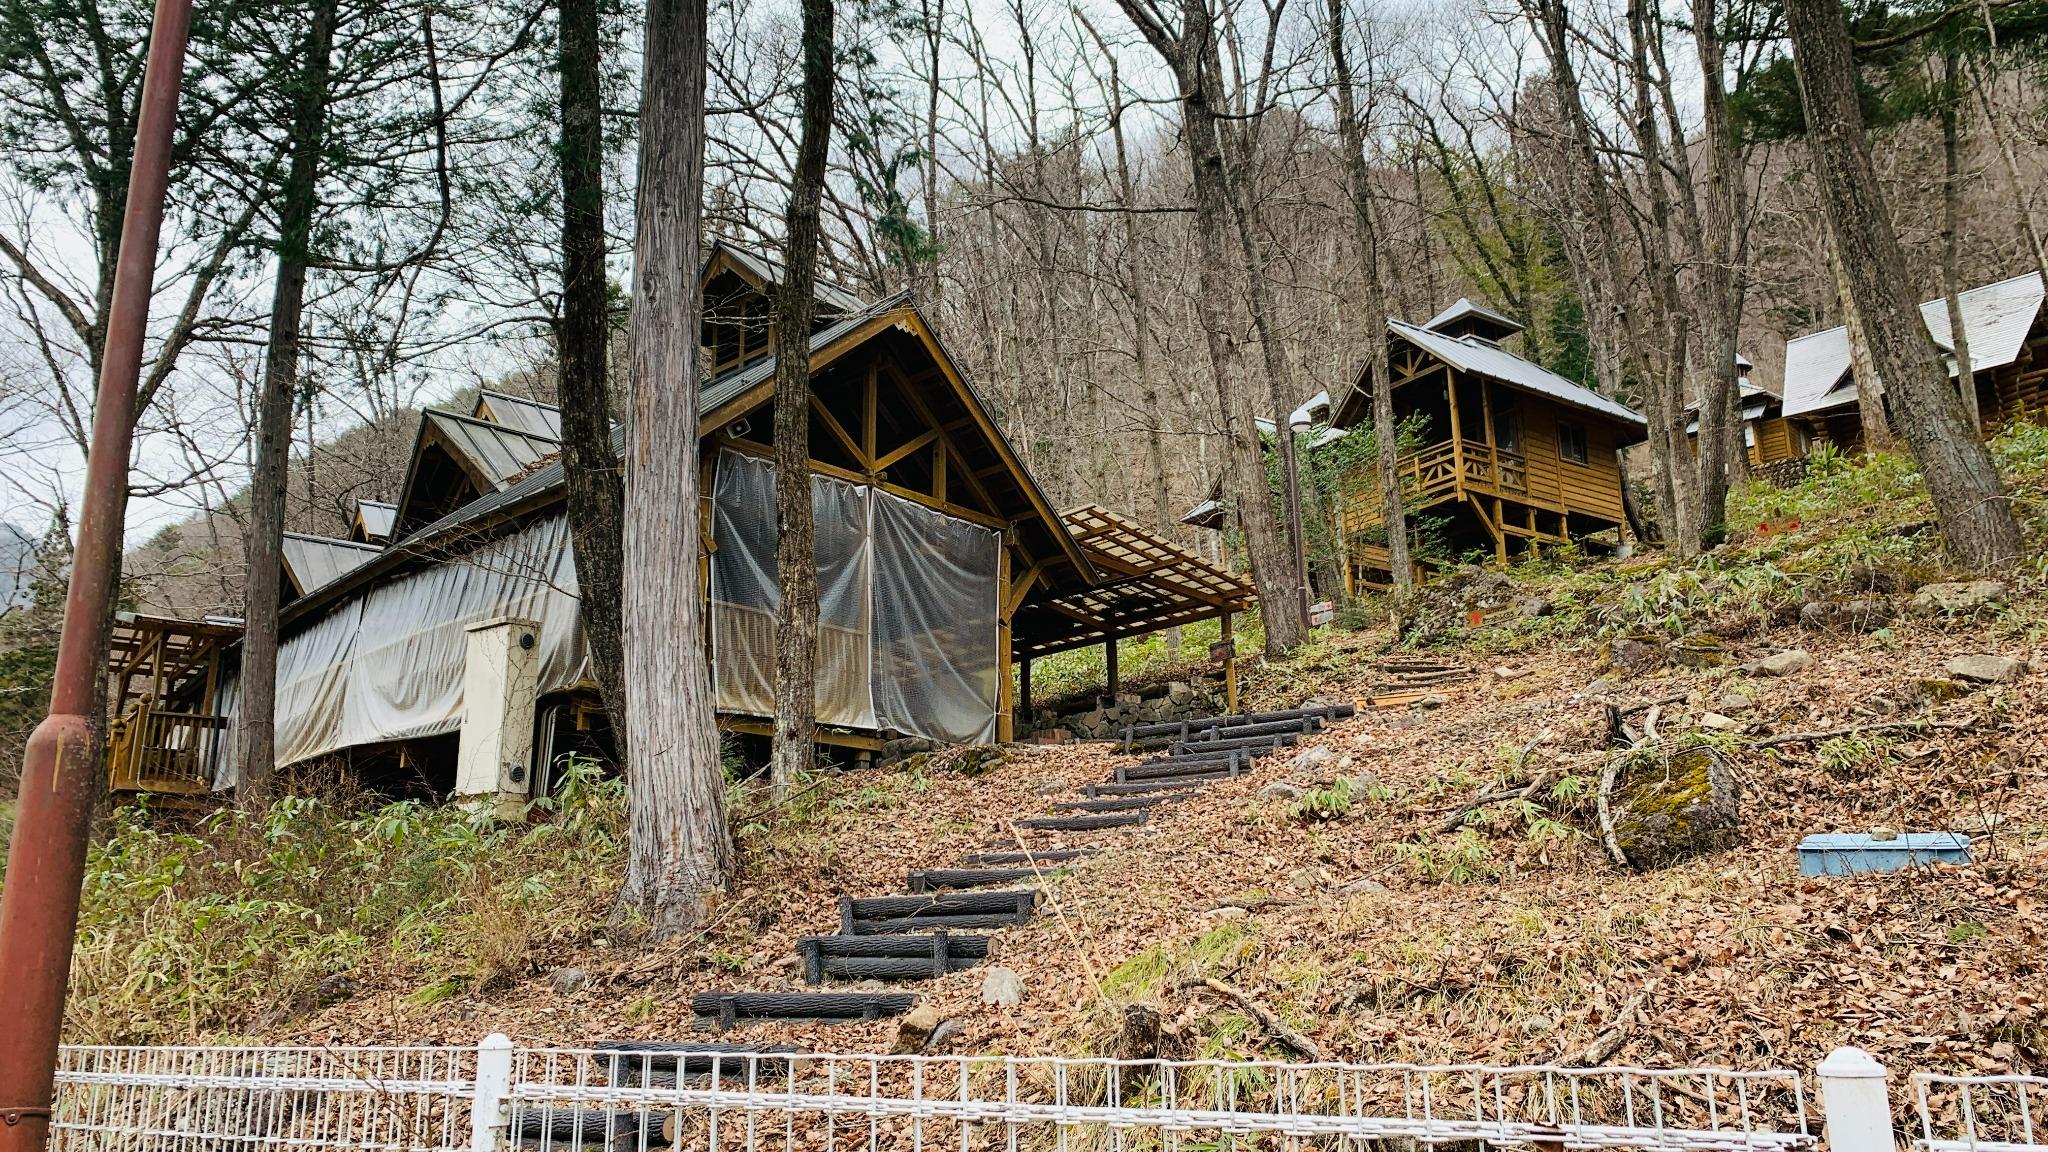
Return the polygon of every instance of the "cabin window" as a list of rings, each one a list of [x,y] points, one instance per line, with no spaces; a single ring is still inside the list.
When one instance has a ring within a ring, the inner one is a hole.
[[[1558,446],[1560,458],[1566,461],[1579,464],[1589,463],[1589,450],[1586,430],[1583,426],[1561,423],[1558,426]]]
[[[1518,452],[1522,451],[1521,436],[1521,423],[1518,409],[1511,397],[1497,391],[1493,397],[1493,419],[1495,444],[1501,451]]]

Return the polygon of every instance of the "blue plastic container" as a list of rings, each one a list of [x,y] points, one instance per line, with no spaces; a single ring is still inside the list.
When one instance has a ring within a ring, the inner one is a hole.
[[[1869,873],[1890,873],[1911,867],[1942,863],[1961,865],[1970,863],[1971,838],[1956,832],[1904,833],[1888,840],[1877,840],[1866,834],[1819,834],[1806,837],[1798,846],[1802,876],[1844,876]]]

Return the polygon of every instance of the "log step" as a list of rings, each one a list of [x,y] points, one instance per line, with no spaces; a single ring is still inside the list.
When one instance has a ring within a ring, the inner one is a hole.
[[[1051,806],[1054,811],[1061,812],[1103,813],[1136,811],[1179,802],[1187,798],[1184,794],[1163,794],[1139,795],[1100,799],[1089,799],[1057,802]]]
[[[1241,739],[1179,743],[1170,746],[1169,755],[1178,757],[1182,754],[1221,750],[1242,749],[1254,758],[1269,754],[1281,747],[1290,746],[1299,741],[1301,733],[1295,732],[1253,737]]]
[[[719,1077],[745,1079],[750,1071],[759,1076],[778,1075],[787,1069],[786,1057],[796,1051],[788,1046],[619,1040],[606,1040],[593,1045],[605,1061],[610,1084],[646,1084],[652,1086],[675,1086],[679,1068],[683,1077],[709,1076],[715,1072]]]
[[[1168,757],[1117,769],[1114,783],[1121,784],[1168,781],[1201,776],[1222,775],[1227,778],[1241,773],[1249,768],[1249,755],[1225,760],[1216,760],[1199,757]]]
[[[1195,720],[1158,722],[1132,726],[1125,730],[1125,740],[1165,735],[1192,735],[1209,729],[1292,720],[1313,716],[1327,721],[1348,718],[1356,714],[1356,705],[1344,703],[1331,706],[1219,716]]]
[[[957,891],[924,895],[862,898],[840,897],[840,935],[851,936],[935,929],[997,928],[1027,922],[1035,908],[1037,895],[1033,890],[1013,889],[990,891]]]
[[[952,889],[966,889],[1034,880],[1040,871],[1024,867],[1017,868],[943,869],[913,871],[908,874],[908,888],[913,893],[929,893]]]
[[[611,1146],[628,1149],[639,1147],[641,1134],[645,1128],[647,1146],[669,1146],[673,1143],[675,1111],[653,1110],[630,1112],[543,1106],[533,1103],[524,1103],[520,1112],[517,1127],[518,1142],[523,1146],[548,1147],[594,1147]]]
[[[1096,848],[1078,848],[1042,852],[994,851],[971,853],[963,859],[968,865],[994,865],[1027,864],[1035,860],[1041,864],[1071,861],[1098,852]]]
[[[1193,775],[1183,775],[1151,781],[1089,784],[1082,789],[1082,795],[1089,798],[1159,794],[1189,794],[1210,784],[1234,779],[1234,773],[1219,772]]]
[[[829,978],[854,979],[927,979],[977,966],[988,955],[988,937],[975,935],[960,936],[941,931],[924,935],[806,936],[799,939],[798,948],[807,984],[818,984]]]
[[[909,994],[882,993],[717,993],[697,995],[691,1001],[693,1013],[719,1031],[749,1023],[774,1020],[793,1020],[832,1023],[870,1021],[906,1014],[915,1005],[916,997]]]
[[[1321,730],[1323,723],[1320,718],[1310,717],[1296,720],[1209,729],[1184,735],[1168,734],[1133,739],[1124,743],[1125,750],[1138,751],[1174,747],[1201,748],[1210,745],[1229,746],[1231,742],[1260,737],[1313,733]]]
[[[1142,811],[1068,817],[1047,817],[1018,820],[1015,826],[1025,829],[1051,831],[1090,831],[1139,825],[1146,822],[1147,813]]]

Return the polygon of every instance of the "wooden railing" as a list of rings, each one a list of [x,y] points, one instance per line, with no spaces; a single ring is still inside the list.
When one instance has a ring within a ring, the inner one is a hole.
[[[205,794],[211,787],[210,773],[226,726],[225,717],[166,711],[139,702],[117,720],[109,731],[108,752],[110,787],[117,792],[143,791],[188,794]]]
[[[1527,460],[1520,454],[1477,441],[1446,441],[1403,455],[1396,464],[1411,506],[1427,507],[1464,489],[1493,495],[1524,496],[1528,488]],[[1380,493],[1368,476],[1362,477],[1360,486],[1344,495],[1340,512],[1341,528],[1349,536],[1380,525],[1383,520]]]

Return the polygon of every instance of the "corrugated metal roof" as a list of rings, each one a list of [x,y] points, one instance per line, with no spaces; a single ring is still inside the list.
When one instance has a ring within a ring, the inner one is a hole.
[[[284,566],[303,594],[309,594],[375,558],[382,551],[373,545],[286,531],[282,536],[281,555]]]
[[[389,540],[396,526],[397,507],[394,503],[366,500],[358,500],[357,522],[366,536],[372,540]]]
[[[1566,405],[1646,428],[1647,420],[1632,409],[1490,343],[1469,337],[1454,338],[1415,325],[1389,320],[1390,331],[1458,369],[1489,378],[1513,388],[1543,395]]]
[[[2015,362],[2040,311],[2045,296],[2042,281],[2038,272],[2032,272],[1960,293],[1958,301],[1969,343],[1973,370],[1986,370]],[[1846,327],[1839,326],[1786,341],[1784,414],[1790,416],[1823,412],[1855,403],[1858,389],[1851,373],[1851,349]],[[1945,296],[1920,304],[1920,313],[1931,337],[1945,352],[1953,348]],[[1952,375],[1956,369],[1951,359],[1949,369]]]
[[[716,240],[707,256],[707,267],[710,259],[722,251],[757,279],[770,286],[781,285],[785,269],[781,262],[725,240]],[[857,312],[869,307],[864,300],[845,290],[819,279],[814,279],[814,296],[818,304],[833,312]]]
[[[480,392],[473,416],[523,432],[557,441],[562,438],[560,410],[557,406],[504,393],[485,390]],[[488,418],[482,414],[487,406],[491,412]]]
[[[1474,303],[1467,298],[1461,297],[1426,322],[1421,327],[1434,331],[1440,331],[1461,320],[1472,318],[1482,319],[1515,333],[1524,330],[1524,325],[1493,310]]]
[[[439,409],[428,409],[421,415],[457,449],[497,488],[503,488],[525,474],[539,461],[557,453],[560,447],[558,440],[521,431],[515,428]]]

